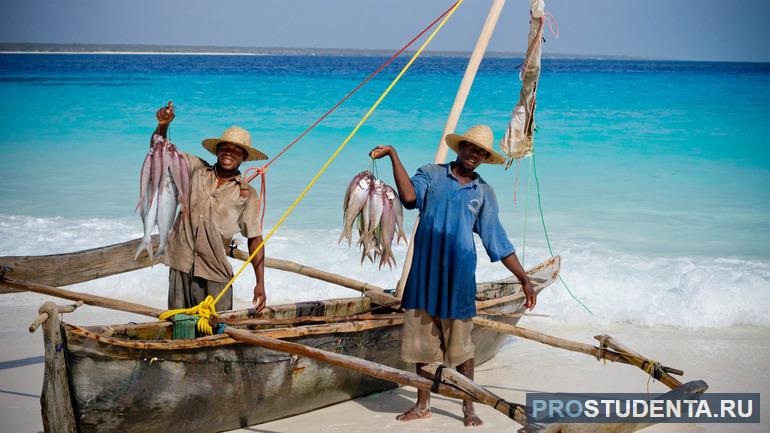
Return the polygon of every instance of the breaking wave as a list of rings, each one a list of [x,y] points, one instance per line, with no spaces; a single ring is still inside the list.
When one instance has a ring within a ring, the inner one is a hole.
[[[599,245],[572,245],[567,241],[559,241],[560,253],[563,259],[562,275],[574,294],[591,309],[592,315],[572,299],[561,283],[557,282],[542,293],[535,312],[548,314],[555,320],[564,323],[628,323],[649,326],[669,326],[689,328],[747,325],[770,326],[767,308],[770,303],[770,262],[724,257],[701,258],[644,256],[613,251]],[[53,254],[92,248],[141,237],[141,227],[136,218],[114,219],[71,219],[0,215],[0,255],[32,255]],[[386,288],[394,287],[400,275],[401,268],[381,270],[367,262],[361,267],[358,249],[336,244],[340,230],[286,229],[280,231],[267,243],[267,254],[355,278]],[[158,266],[72,286],[71,289],[147,304],[161,308],[165,307],[168,280],[166,266]],[[271,304],[336,297],[357,296],[355,291],[288,273],[267,269],[266,274],[268,299]],[[242,308],[249,305],[255,277],[248,269],[235,284],[235,305]],[[509,273],[498,263],[490,263],[481,251],[477,273],[478,281],[491,280],[506,277]],[[41,298],[33,293],[0,295],[0,307],[38,303]],[[525,251],[526,264],[531,265],[547,256],[545,247],[535,244]],[[402,244],[393,248],[398,264],[402,262],[407,248]]]

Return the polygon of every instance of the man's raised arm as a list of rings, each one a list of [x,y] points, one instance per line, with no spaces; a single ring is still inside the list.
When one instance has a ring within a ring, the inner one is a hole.
[[[393,175],[401,202],[408,209],[413,209],[416,202],[416,193],[414,187],[410,178],[402,164],[395,149],[391,146],[376,146],[369,154],[372,159],[379,159],[385,156],[390,156],[393,170]]]
[[[175,117],[173,102],[169,101],[167,105],[157,110],[156,115],[158,122],[157,126],[151,137],[151,145],[153,144],[152,139],[156,134],[162,136],[160,137],[166,138],[167,136],[168,127]]]

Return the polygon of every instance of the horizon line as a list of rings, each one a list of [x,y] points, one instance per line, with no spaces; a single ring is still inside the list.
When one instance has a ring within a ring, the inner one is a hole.
[[[167,45],[111,43],[106,44],[88,43],[0,42],[0,54],[83,54],[128,55],[285,55],[327,55],[350,56],[383,55],[392,54],[392,49],[382,48],[330,48],[308,47],[261,47],[198,45]],[[631,60],[640,61],[710,62],[733,63],[770,63],[770,61],[738,60],[713,60],[639,57],[622,55],[562,53],[543,53],[542,57],[549,59]],[[472,51],[444,50],[426,50],[425,55],[437,57],[468,57]],[[501,58],[524,58],[524,52],[508,51],[488,51],[484,57]]]

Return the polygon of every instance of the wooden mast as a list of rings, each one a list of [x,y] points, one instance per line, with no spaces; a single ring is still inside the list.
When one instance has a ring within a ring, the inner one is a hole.
[[[465,104],[479,66],[483,58],[506,0],[493,0],[485,22],[476,43],[457,93],[440,138],[438,147],[433,163],[443,163],[446,158],[448,148],[444,140],[445,136],[454,131]],[[397,286],[397,297],[401,298],[410,269],[413,255],[413,245],[414,237],[419,221],[418,217],[413,228],[401,276]]]

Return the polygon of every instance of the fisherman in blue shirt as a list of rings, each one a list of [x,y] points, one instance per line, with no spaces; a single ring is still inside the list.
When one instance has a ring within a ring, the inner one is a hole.
[[[441,362],[472,379],[474,370],[474,347],[471,340],[472,320],[476,313],[475,305],[476,283],[476,252],[473,233],[477,233],[491,261],[501,261],[521,282],[526,298],[526,308],[533,308],[536,303],[536,294],[498,217],[498,206],[493,189],[474,171],[481,163],[502,164],[506,159],[493,150],[493,133],[487,125],[476,125],[463,134],[448,134],[445,139],[447,146],[457,153],[456,160],[448,164],[429,164],[419,168],[416,174],[410,179],[392,146],[378,146],[369,153],[373,159],[390,156],[396,185],[403,205],[408,209],[419,208],[420,220],[414,239],[414,253],[401,304],[405,311],[401,356],[406,362],[416,362],[418,375],[422,366],[434,362]],[[430,392],[419,390],[416,405],[396,418],[405,421],[430,417]],[[475,413],[472,401],[467,400],[463,403],[464,425],[479,426],[484,424]]]

